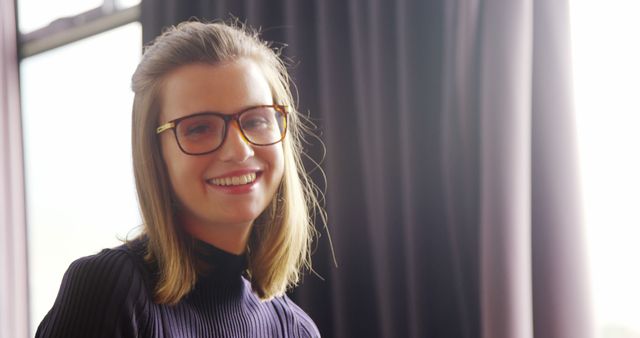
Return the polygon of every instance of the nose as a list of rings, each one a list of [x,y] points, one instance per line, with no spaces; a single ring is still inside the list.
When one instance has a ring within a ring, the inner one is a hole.
[[[236,123],[230,123],[224,143],[218,151],[220,159],[224,161],[237,162],[242,162],[253,156],[254,156],[254,150],[252,146],[245,138]]]

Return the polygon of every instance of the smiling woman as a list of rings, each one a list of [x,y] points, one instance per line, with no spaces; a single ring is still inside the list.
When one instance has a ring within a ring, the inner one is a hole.
[[[224,119],[217,131],[212,129],[203,136],[193,137],[194,132],[177,128],[175,139],[168,132],[161,135],[162,156],[165,162],[171,183],[181,209],[180,222],[189,233],[227,251],[239,254],[244,251],[253,221],[265,210],[275,194],[283,175],[284,164],[282,147],[272,145],[282,140],[284,130],[273,133],[274,128],[267,128],[266,133],[268,139],[257,146],[249,142],[246,136],[254,134],[253,129],[247,130],[246,119],[259,114],[273,120],[272,125],[277,125],[275,117],[277,110],[268,108],[247,110],[247,105],[251,107],[270,104],[273,100],[269,84],[256,64],[248,58],[218,65],[194,64],[183,66],[169,74],[165,79],[161,120],[172,120],[191,117],[195,112],[198,124],[189,124],[189,119],[181,119],[179,126],[187,124],[191,129],[213,124],[203,124],[201,111],[221,111],[223,118],[241,109],[242,113],[236,118],[243,123],[231,123],[229,129],[225,127]],[[189,144],[191,149],[199,149],[203,156],[194,156],[184,152],[185,144]],[[256,179],[246,182],[247,177]],[[244,184],[239,184],[242,178]]]
[[[140,236],[120,247],[76,260],[66,273],[57,299],[38,329],[37,337],[160,337],[169,336],[192,337],[210,336],[223,337],[318,337],[319,333],[313,321],[283,293],[297,283],[301,267],[309,265],[309,246],[313,233],[309,213],[319,208],[310,182],[302,169],[300,157],[300,122],[291,97],[286,69],[275,52],[246,29],[219,23],[188,22],[169,29],[147,48],[133,78],[134,94],[132,136],[134,173],[144,228]]]

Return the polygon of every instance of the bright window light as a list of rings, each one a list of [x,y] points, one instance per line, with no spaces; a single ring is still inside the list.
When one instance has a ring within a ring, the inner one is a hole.
[[[640,98],[640,0],[572,0],[571,5],[571,16],[574,80],[582,186],[584,195],[584,212],[587,230],[592,291],[594,303],[598,338],[640,338]]]
[[[75,15],[102,5],[102,0],[69,0],[61,1],[39,0],[17,0],[19,31],[24,34],[46,26],[56,19],[68,16]]]
[[[64,273],[73,260],[96,253],[101,249],[123,244],[118,238],[131,237],[141,222],[135,195],[130,142],[133,93],[130,88],[131,76],[140,58],[141,48],[141,27],[139,23],[133,23],[26,59],[21,62],[22,107],[24,135],[28,241],[31,336],[55,300]]]
[[[67,0],[61,1],[39,0],[17,0],[18,12],[18,19],[19,31],[24,34],[28,33],[46,26],[53,21],[60,18],[72,16],[99,7],[103,5],[103,0]],[[121,9],[140,4],[140,0],[115,0],[114,4],[117,8]]]

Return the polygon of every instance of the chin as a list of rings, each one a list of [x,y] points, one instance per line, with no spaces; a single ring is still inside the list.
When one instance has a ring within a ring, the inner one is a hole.
[[[213,223],[224,224],[237,224],[241,225],[248,224],[252,224],[260,215],[260,213],[252,212],[246,212],[248,213],[241,212],[237,212],[232,215],[228,215],[228,217],[222,217],[218,216],[209,218]]]

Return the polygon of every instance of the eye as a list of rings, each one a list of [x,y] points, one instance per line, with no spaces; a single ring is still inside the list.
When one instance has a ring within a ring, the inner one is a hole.
[[[243,114],[241,120],[241,125],[243,129],[248,132],[255,131],[264,131],[272,129],[274,125],[275,121],[275,110],[270,107],[259,107],[248,111]]]
[[[203,115],[201,116],[195,116],[183,121],[179,124],[179,133],[182,138],[188,139],[194,141],[216,137],[223,133],[224,125],[224,121],[217,116]]]
[[[206,134],[211,132],[211,128],[210,124],[203,123],[199,124],[189,125],[185,131],[185,136],[194,136],[199,135]]]
[[[243,129],[248,130],[246,131],[255,130],[267,129],[270,127],[271,123],[266,117],[262,116],[256,116],[258,115],[254,116],[251,116],[247,118],[243,119],[242,124]]]

